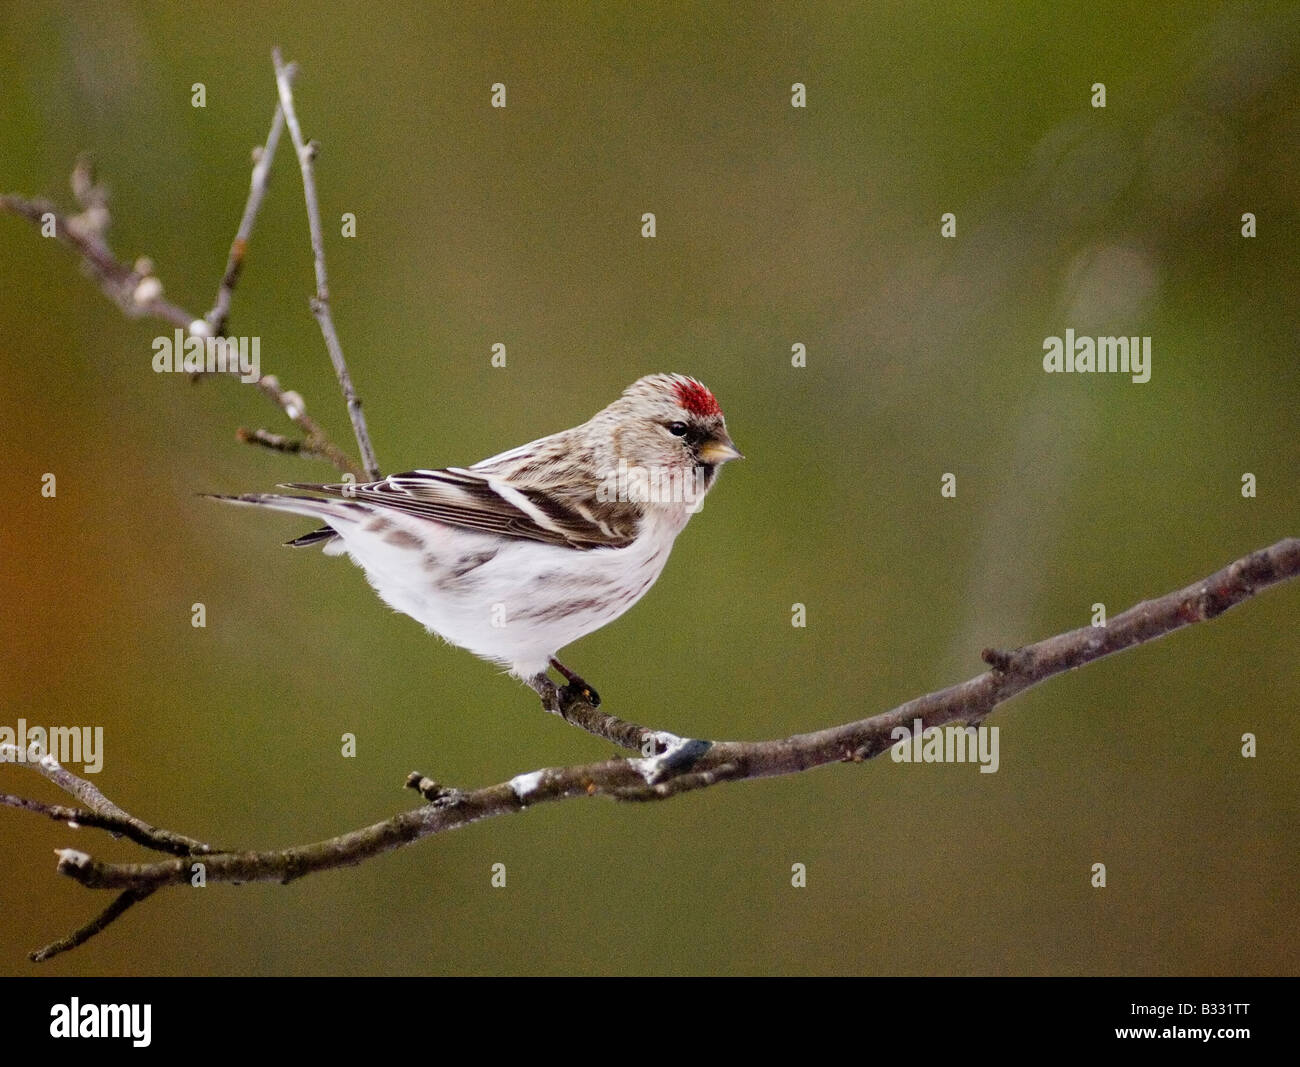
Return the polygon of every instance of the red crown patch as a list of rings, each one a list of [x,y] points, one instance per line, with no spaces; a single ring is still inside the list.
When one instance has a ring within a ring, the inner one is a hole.
[[[709,417],[722,414],[720,408],[714,396],[708,388],[693,379],[685,379],[675,383],[674,390],[681,406],[688,411],[700,417]]]

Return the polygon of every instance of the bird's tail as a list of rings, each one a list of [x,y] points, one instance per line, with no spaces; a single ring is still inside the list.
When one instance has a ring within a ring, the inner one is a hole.
[[[237,496],[216,494],[199,494],[205,497],[230,503],[262,507],[323,520],[327,525],[286,542],[287,546],[300,547],[331,543],[338,535],[338,526],[357,523],[369,514],[369,509],[358,503],[340,500],[323,500],[315,498],[277,494],[242,494]]]

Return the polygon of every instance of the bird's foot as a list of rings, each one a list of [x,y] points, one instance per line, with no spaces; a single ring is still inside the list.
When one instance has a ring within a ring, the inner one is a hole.
[[[545,710],[567,720],[572,709],[579,705],[585,704],[593,708],[598,707],[601,701],[598,693],[583,678],[552,660],[558,671],[566,677],[567,684],[558,687],[544,671],[527,680],[527,684],[538,694]]]
[[[567,717],[567,712],[578,704],[586,704],[594,708],[599,707],[601,700],[598,693],[579,678],[577,681],[558,688],[559,698],[563,709]]]
[[[601,699],[597,691],[579,675],[567,668],[553,657],[549,662],[566,680],[567,684],[559,688],[558,692],[562,707],[566,710],[578,703],[584,703],[594,708],[600,707]]]

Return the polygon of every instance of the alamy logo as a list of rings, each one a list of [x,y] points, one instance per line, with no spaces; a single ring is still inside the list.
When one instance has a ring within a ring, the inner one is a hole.
[[[134,1047],[148,1047],[151,1042],[151,1004],[81,1004],[79,998],[73,997],[69,1004],[57,1003],[51,1007],[50,1036],[56,1038],[130,1038]]]
[[[949,725],[945,727],[925,727],[922,719],[913,719],[912,726],[897,726],[891,732],[891,738],[895,743],[891,748],[891,757],[894,762],[909,763],[978,763],[980,773],[996,773],[1000,765],[999,748],[999,727]]]
[[[1064,338],[1049,335],[1044,342],[1043,370],[1048,373],[1131,373],[1133,383],[1145,383],[1150,381],[1152,361],[1151,336],[1113,337],[1076,336],[1073,329],[1066,329]]]
[[[103,767],[103,726],[48,727],[36,725],[29,727],[25,719],[19,718],[16,728],[0,724],[0,762],[36,763],[49,753],[60,764],[82,764],[84,773],[98,773]]]
[[[155,354],[151,364],[156,373],[238,373],[242,382],[252,383],[260,380],[260,337],[207,337],[189,333],[177,328],[173,337],[157,336],[151,344]]]

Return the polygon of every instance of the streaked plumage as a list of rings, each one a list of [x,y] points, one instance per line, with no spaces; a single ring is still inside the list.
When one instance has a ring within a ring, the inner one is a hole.
[[[674,542],[725,461],[738,457],[713,394],[695,379],[661,373],[637,380],[620,398],[584,423],[463,468],[412,471],[361,485],[290,483],[287,487],[321,495],[250,494],[222,499],[310,516],[327,524],[288,543],[297,546],[322,544],[327,554],[349,554],[384,600],[453,644],[505,666],[535,687],[560,648],[618,617],[647,592],[662,571]],[[634,480],[618,483],[619,471],[652,471],[662,491],[680,483],[682,500],[669,491],[637,493]]]

